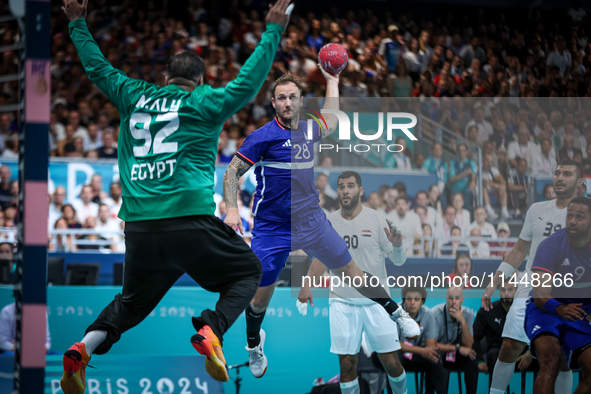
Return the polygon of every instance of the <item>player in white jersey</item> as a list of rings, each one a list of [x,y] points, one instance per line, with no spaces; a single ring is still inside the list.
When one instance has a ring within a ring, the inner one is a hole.
[[[332,289],[330,296],[330,318],[331,352],[339,355],[341,391],[344,394],[358,394],[360,389],[356,373],[357,359],[364,331],[368,344],[377,354],[388,375],[389,383],[394,394],[406,394],[406,375],[397,355],[400,346],[396,324],[380,305],[362,296],[355,288],[348,286],[340,286]],[[396,265],[402,265],[406,259],[406,254],[402,244],[402,234],[389,224],[385,217],[373,209],[362,206],[359,201],[363,191],[360,175],[353,171],[345,171],[339,175],[337,182],[338,199],[342,209],[327,216],[336,232],[347,242],[350,253],[361,269],[379,279],[381,285],[389,292],[385,262],[386,256]],[[313,306],[310,286],[312,281],[305,279],[298,298],[298,309],[305,315],[308,299]],[[315,258],[307,275],[311,278],[322,276],[327,269]]]
[[[490,394],[503,394],[511,380],[513,375],[516,361],[523,351],[529,340],[524,329],[526,302],[533,287],[525,282],[531,282],[532,266],[538,245],[549,236],[565,226],[567,208],[570,202],[577,194],[577,190],[583,181],[583,169],[578,162],[571,160],[564,160],[559,163],[554,173],[553,183],[557,198],[553,200],[532,204],[527,213],[518,241],[502,262],[494,278],[492,285],[486,288],[482,296],[482,307],[486,310],[492,309],[491,298],[503,277],[505,281],[511,280],[513,274],[527,256],[526,269],[522,280],[516,279],[520,282],[512,305],[508,313],[502,335],[503,341],[492,379]],[[556,381],[555,389],[556,393],[572,393],[572,373],[562,361],[561,370]]]

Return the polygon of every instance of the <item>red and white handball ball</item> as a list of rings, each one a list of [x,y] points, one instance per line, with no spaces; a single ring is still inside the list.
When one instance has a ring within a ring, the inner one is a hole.
[[[345,67],[347,65],[348,59],[347,51],[340,45],[335,43],[329,43],[321,48],[318,58],[321,66],[324,70],[333,75],[338,75]]]

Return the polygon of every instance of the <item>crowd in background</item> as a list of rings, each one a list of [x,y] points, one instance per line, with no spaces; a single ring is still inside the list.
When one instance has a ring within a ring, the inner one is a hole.
[[[323,97],[326,83],[317,67],[319,48],[330,42],[342,44],[350,59],[340,78],[340,96],[357,98],[396,97],[396,105],[428,117],[458,137],[447,141],[422,141],[400,154],[393,154],[383,165],[398,169],[422,169],[437,176],[437,184],[412,196],[405,196],[404,185],[385,186],[370,194],[366,203],[402,222],[410,222],[402,213],[411,213],[414,228],[409,233],[415,244],[421,236],[433,236],[439,247],[421,242],[422,254],[435,255],[467,249],[472,256],[484,257],[486,247],[494,245],[484,242],[452,241],[446,248],[442,237],[509,237],[508,221],[522,219],[528,203],[527,188],[532,173],[551,176],[557,163],[564,159],[578,160],[591,173],[591,102],[583,97],[591,96],[591,44],[587,35],[587,17],[578,0],[573,0],[568,10],[542,10],[536,2],[531,8],[511,10],[433,7],[429,13],[403,8],[379,10],[360,4],[342,11],[336,7],[311,11],[297,7],[281,41],[269,77],[254,99],[226,122],[219,138],[218,163],[229,163],[246,136],[274,117],[270,90],[275,79],[288,72],[301,79],[306,97]],[[250,55],[263,35],[266,4],[259,1],[216,1],[191,0],[187,11],[166,13],[154,0],[141,4],[132,0],[121,3],[99,0],[89,2],[87,25],[110,63],[129,76],[163,86],[167,59],[182,50],[196,51],[205,61],[204,83],[220,88],[236,77],[245,59]],[[68,34],[67,19],[56,2],[52,10],[50,155],[73,158],[116,158],[120,119],[116,109],[86,76]],[[92,206],[92,215],[81,214],[80,209],[89,210],[88,204],[104,203],[109,210],[109,219],[115,221],[121,186],[111,185],[110,196],[99,196],[100,191],[92,184],[83,190],[75,214],[54,208],[49,228],[96,228],[100,219],[99,206]],[[18,112],[0,112],[0,157],[15,158],[18,152]],[[18,81],[0,83],[0,105],[19,102]],[[20,41],[16,22],[0,23],[1,45],[10,45]],[[2,75],[19,72],[17,51],[3,52],[0,67]],[[251,227],[250,194],[240,192],[244,222]],[[328,210],[336,208],[328,185],[327,194],[319,181],[321,205]],[[478,177],[483,178],[482,207],[475,203]],[[328,156],[319,158],[319,166],[345,165]],[[216,214],[223,218],[225,208],[218,195]],[[53,204],[61,207],[59,187],[51,197]],[[475,152],[482,150],[482,167]],[[0,192],[8,187],[3,177]],[[550,199],[554,190],[547,190],[546,198]],[[406,145],[404,137],[395,142]]]

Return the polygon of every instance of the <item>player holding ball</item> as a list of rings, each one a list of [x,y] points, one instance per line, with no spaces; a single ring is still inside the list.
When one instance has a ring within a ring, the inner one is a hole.
[[[274,291],[276,281],[291,251],[302,249],[320,261],[337,275],[361,279],[362,286],[356,289],[364,296],[371,299],[384,307],[389,315],[400,325],[403,335],[412,339],[421,333],[415,321],[394,302],[384,288],[369,286],[371,275],[363,272],[352,259],[346,243],[331,226],[319,204],[319,197],[314,180],[314,143],[337,130],[337,119],[335,115],[326,116],[327,129],[322,131],[316,123],[309,134],[306,122],[298,119],[303,102],[301,82],[287,73],[276,81],[272,90],[272,104],[276,111],[276,118],[248,136],[226,170],[223,183],[227,214],[225,223],[233,229],[243,231],[237,205],[238,179],[254,165],[257,182],[257,187],[253,203],[254,222],[252,248],[263,265],[263,275],[256,294],[246,310],[247,336],[247,348],[251,372],[259,379],[267,371],[267,359],[264,354],[265,332],[260,328]],[[326,100],[323,109],[339,110],[339,74],[347,63],[347,53],[341,45],[330,44],[322,48],[319,55],[321,71],[327,82]],[[394,233],[395,229],[384,224],[386,233]]]

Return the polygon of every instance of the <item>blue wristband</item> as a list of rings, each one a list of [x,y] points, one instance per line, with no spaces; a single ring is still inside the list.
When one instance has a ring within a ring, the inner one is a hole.
[[[556,309],[558,306],[565,305],[555,299],[551,299],[547,300],[544,305],[545,310],[546,312],[555,316],[560,316],[556,313]]]

